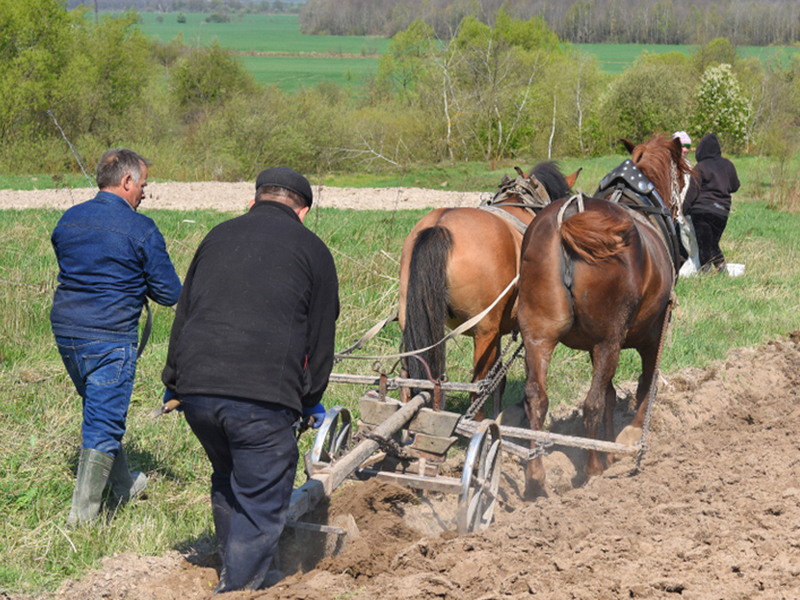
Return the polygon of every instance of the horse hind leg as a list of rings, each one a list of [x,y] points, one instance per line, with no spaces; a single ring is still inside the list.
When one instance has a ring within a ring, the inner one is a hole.
[[[621,349],[620,345],[614,341],[592,349],[591,355],[593,368],[593,374],[591,386],[584,402],[584,424],[588,438],[597,440],[599,437],[601,420],[604,426],[604,437],[609,440],[613,437],[613,412],[616,401],[616,394],[612,384],[612,380],[617,368]],[[587,479],[600,475],[604,470],[599,450],[588,450],[584,473]]]
[[[500,355],[501,337],[498,333],[494,335],[487,335],[476,332],[474,339],[474,368],[472,382],[478,382],[484,380]],[[502,409],[502,398],[506,382],[504,376],[492,394],[493,404],[493,416],[496,420]],[[479,421],[485,417],[485,412],[482,406],[476,414],[475,419]],[[471,403],[476,400],[478,394],[471,394]]]
[[[616,439],[617,443],[633,446],[641,440],[643,429],[648,407],[650,391],[655,382],[654,380],[657,375],[657,349],[649,348],[638,350],[642,361],[642,374],[639,379],[636,392],[636,413],[632,422],[624,428]]]
[[[525,409],[531,429],[535,431],[542,431],[549,406],[549,399],[546,392],[546,379],[550,361],[556,341],[540,341],[526,343],[526,362],[527,382],[525,390]],[[548,495],[546,489],[546,473],[541,455],[528,460],[526,471],[526,484],[525,497],[531,499]],[[537,449],[536,441],[531,441],[531,449]]]

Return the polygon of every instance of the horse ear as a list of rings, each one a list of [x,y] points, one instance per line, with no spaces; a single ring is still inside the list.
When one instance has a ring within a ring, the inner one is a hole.
[[[518,175],[524,178],[524,179],[528,179],[529,177],[520,167],[516,166],[514,168]]]
[[[634,144],[629,140],[625,138],[621,138],[620,140],[625,147],[629,154],[632,154],[635,147],[635,144]]]
[[[581,167],[571,175],[565,177],[567,184],[570,189],[573,188],[577,180],[579,175],[582,170],[582,167]]]
[[[682,143],[680,139],[680,138],[675,137],[671,140],[674,148],[674,152],[678,152],[677,153],[678,156],[682,156]]]

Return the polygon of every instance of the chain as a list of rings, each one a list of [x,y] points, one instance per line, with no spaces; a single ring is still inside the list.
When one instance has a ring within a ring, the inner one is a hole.
[[[673,290],[667,307],[661,334],[653,377],[648,394],[647,400],[648,404],[643,425],[641,440],[635,467],[635,471],[640,471],[643,458],[649,447],[646,440],[648,434],[659,374],[659,366],[666,336],[671,319],[672,308],[675,300],[674,292]]]
[[[536,447],[530,450],[528,457],[529,462],[535,459],[546,455],[549,448],[553,447],[555,445],[554,442],[546,440],[540,440],[535,442]]]
[[[354,441],[356,444],[360,441],[369,439],[378,443],[381,450],[382,450],[388,454],[401,459],[408,459],[413,457],[395,440],[381,436],[371,432],[365,432],[363,433],[359,433],[355,436]]]
[[[503,358],[508,352],[512,344],[516,342],[517,336],[515,332],[502,351],[500,356],[481,383],[481,391],[465,413],[465,419],[472,419],[483,406],[488,398],[492,394],[509,371],[511,366],[524,347],[524,342],[520,342],[510,358],[507,362],[503,363]]]

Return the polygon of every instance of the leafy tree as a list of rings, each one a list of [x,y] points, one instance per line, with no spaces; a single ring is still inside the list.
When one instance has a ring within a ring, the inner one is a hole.
[[[698,76],[702,75],[710,67],[725,63],[727,64],[734,65],[737,58],[735,49],[727,38],[716,38],[703,46],[691,56],[691,63]]]
[[[703,75],[694,97],[694,110],[692,116],[690,130],[698,139],[707,133],[712,132],[716,134],[723,146],[734,151],[740,150],[744,146],[747,130],[747,125],[751,112],[750,107],[729,64],[721,64],[708,68]]]
[[[257,88],[253,76],[246,71],[229,50],[224,49],[216,42],[210,47],[193,49],[175,70],[172,82],[173,96],[186,116],[225,102],[238,95],[251,93]]]
[[[389,43],[388,51],[379,59],[378,80],[378,85],[387,88],[403,102],[410,103],[414,95],[416,85],[434,50],[433,31],[430,26],[420,21],[414,21],[407,30],[397,33]]]
[[[535,18],[525,21],[510,18],[502,8],[496,15],[495,27],[491,27],[470,16],[463,20],[458,34],[448,46],[447,50],[452,56],[449,62],[453,65],[450,90],[453,105],[457,107],[459,118],[456,124],[462,137],[480,145],[484,160],[494,160],[506,156],[509,151],[522,143],[519,136],[524,129],[526,116],[534,102],[535,81],[539,71],[551,55],[563,52],[556,36],[549,32],[541,19]]]
[[[70,33],[74,20],[80,21],[84,11],[79,9],[71,17],[59,0],[31,0],[24,2],[13,0],[0,0],[0,138],[6,139],[13,134],[23,134],[39,127],[47,117],[44,112],[50,108],[57,94],[59,78],[69,61],[70,43]]]
[[[613,147],[621,137],[626,137],[637,143],[646,140],[654,133],[674,131],[685,127],[691,96],[691,89],[676,67],[660,62],[639,59],[628,69],[613,80],[605,94],[598,104],[594,119],[594,133],[598,142],[604,141],[609,145],[605,148]]]
[[[69,64],[61,75],[59,83],[59,97],[54,103],[64,122],[74,133],[97,135],[103,144],[113,144],[120,127],[132,127],[129,121],[129,112],[141,101],[151,75],[149,42],[138,26],[139,18],[136,12],[127,12],[120,16],[104,15],[97,24],[93,19],[82,19],[73,29],[71,39],[71,56]]]
[[[230,16],[224,13],[216,12],[208,16],[205,21],[209,23],[226,23],[231,21]]]

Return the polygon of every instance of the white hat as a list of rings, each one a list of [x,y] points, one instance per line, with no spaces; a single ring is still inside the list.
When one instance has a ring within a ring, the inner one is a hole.
[[[678,138],[681,142],[682,145],[687,146],[691,146],[691,140],[688,134],[684,131],[678,131],[673,134],[673,138]]]

